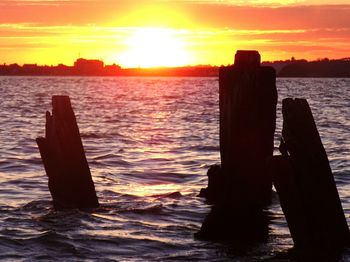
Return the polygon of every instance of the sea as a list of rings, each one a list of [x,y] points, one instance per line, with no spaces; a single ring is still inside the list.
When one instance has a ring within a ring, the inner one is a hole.
[[[197,197],[200,189],[207,186],[206,172],[211,165],[220,163],[219,144],[219,109],[218,78],[162,77],[11,77],[1,76],[0,84],[0,260],[5,261],[293,261],[288,252],[294,245],[275,190],[269,210],[271,217],[269,228],[269,236],[266,242],[254,244],[242,251],[229,241],[205,241],[194,238],[211,207],[204,199]],[[75,112],[87,158],[101,207],[90,210],[76,210],[54,211],[48,187],[48,181],[35,139],[45,134],[45,112],[51,109],[51,99],[52,95],[69,95]],[[278,98],[277,123],[275,138],[275,152],[277,156],[282,123],[281,114],[281,102],[283,98],[292,97],[306,98],[310,105],[337,184],[346,218],[350,223],[350,79],[332,78],[277,78]],[[344,251],[342,261],[350,261],[350,249]]]

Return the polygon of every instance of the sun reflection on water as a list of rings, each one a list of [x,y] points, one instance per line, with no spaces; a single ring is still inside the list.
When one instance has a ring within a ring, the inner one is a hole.
[[[169,194],[183,190],[183,186],[178,184],[170,183],[164,184],[166,183],[161,183],[159,184],[130,184],[126,187],[127,191],[127,193],[132,195],[135,196],[141,197],[156,196],[160,196]],[[121,191],[119,186],[117,190]]]

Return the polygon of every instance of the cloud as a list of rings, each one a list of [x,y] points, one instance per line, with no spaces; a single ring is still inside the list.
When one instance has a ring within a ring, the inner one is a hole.
[[[176,2],[181,3],[207,4],[214,5],[220,5],[229,6],[227,5],[236,6],[241,6],[262,7],[272,7],[291,6],[295,6],[326,5],[345,5],[349,4],[349,0],[332,0],[334,1],[326,0],[176,0]],[[170,2],[170,0],[164,0],[162,1]]]
[[[191,24],[196,27],[223,28],[258,30],[277,30],[323,28],[339,28],[350,27],[350,4],[344,5],[333,5],[346,1],[340,0],[333,2],[322,0],[318,3],[328,3],[328,5],[299,5],[317,3],[313,0],[297,0],[279,1],[265,0],[231,1],[195,0],[179,1],[121,0],[117,1],[103,0],[99,1],[95,0],[80,1],[76,0],[57,1],[51,0],[42,1],[6,0],[0,2],[1,13],[0,23],[33,23],[47,25],[87,25],[92,24],[96,25],[131,26],[140,26],[148,22],[161,25],[168,21],[168,26],[188,28]],[[266,4],[275,6],[264,6]],[[29,5],[24,7],[20,5]],[[289,4],[281,4],[285,2]]]
[[[141,27],[152,26],[147,23],[145,18],[153,18],[149,21],[157,22],[170,30],[185,43],[188,48],[198,59],[192,63],[208,63],[223,64],[227,63],[235,49],[260,49],[264,57],[284,58],[293,56],[300,57],[345,57],[350,51],[348,45],[350,41],[350,5],[329,5],[329,1],[317,1],[326,5],[314,5],[316,1],[288,1],[288,5],[283,5],[281,1],[223,1],[195,0],[181,1],[121,0],[117,1],[101,0],[80,1],[76,0],[57,1],[49,0],[44,1],[4,0],[0,2],[0,54],[4,62],[14,61],[25,56],[29,59],[50,57],[50,62],[56,61],[55,55],[72,62],[78,52],[83,51],[92,55],[98,55],[105,60],[115,58],[127,48],[125,40]],[[7,51],[12,48],[17,51],[12,53]],[[167,25],[165,18],[171,17]],[[42,52],[37,50],[47,50]]]

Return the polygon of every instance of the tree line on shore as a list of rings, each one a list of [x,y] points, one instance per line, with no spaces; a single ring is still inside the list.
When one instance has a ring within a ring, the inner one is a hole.
[[[209,77],[218,76],[219,70],[218,66],[205,65],[176,67],[138,68],[122,68],[118,65],[114,64],[110,65],[105,65],[103,61],[97,60],[89,60],[80,58],[75,61],[74,66],[69,66],[62,64],[54,66],[31,64],[17,65],[19,64],[6,64],[0,65],[0,75],[27,76],[180,76]],[[282,60],[270,62],[263,62],[262,65],[271,66],[275,69],[278,77],[350,77],[350,58],[347,58],[331,60],[326,58],[313,61],[308,61],[303,59],[299,60],[292,58],[288,60]]]

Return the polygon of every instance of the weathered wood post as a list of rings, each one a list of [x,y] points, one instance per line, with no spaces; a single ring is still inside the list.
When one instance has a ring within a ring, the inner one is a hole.
[[[234,66],[221,67],[219,73],[219,95],[220,117],[220,142],[221,170],[215,169],[217,180],[224,180],[219,183],[210,183],[214,185],[220,184],[224,185],[219,190],[213,189],[209,183],[207,191],[203,190],[201,195],[214,199],[218,199],[217,195],[221,195],[225,199],[233,199],[238,198],[245,202],[260,205],[269,202],[272,186],[272,180],[266,169],[267,158],[272,157],[276,115],[277,94],[275,70],[271,67],[260,66],[260,54],[256,51],[237,51]]]
[[[343,211],[326,152],[323,146],[309,106],[305,99],[294,99],[288,98],[283,100],[282,106],[283,116],[283,129],[280,149],[282,156],[274,157],[270,166],[274,177],[274,184],[279,195],[282,208],[287,220],[297,254],[302,261],[335,261],[340,250],[349,244],[350,237],[347,223]]]
[[[256,51],[237,51],[235,58],[235,63],[233,67],[226,67],[220,68],[219,79],[220,127],[220,142],[221,166],[225,182],[229,187],[228,191],[236,190],[240,191],[240,195],[245,197],[243,201],[252,201],[252,203],[268,202],[271,193],[272,185],[272,180],[266,169],[267,157],[272,157],[276,117],[277,92],[276,85],[276,77],[275,70],[271,67],[266,67],[260,66],[260,54]]]
[[[204,222],[198,235],[219,235],[219,230],[223,234],[230,234],[232,238],[249,236],[263,228],[264,220],[262,213],[263,206],[269,203],[272,189],[272,179],[267,169],[267,159],[272,157],[276,116],[277,95],[275,70],[271,67],[260,66],[260,54],[256,51],[236,51],[234,66],[221,67],[219,73],[220,138],[221,167],[213,167],[207,172],[210,179],[207,189],[202,190],[200,196],[204,196],[213,201],[214,205],[212,211]]]
[[[74,208],[89,208],[98,207],[99,205],[89,167],[86,159],[84,150],[75,116],[68,96],[52,96],[52,116],[49,111],[46,114],[46,123],[45,138],[41,137],[36,139],[49,181],[48,184],[53,200],[54,207],[57,209]]]

